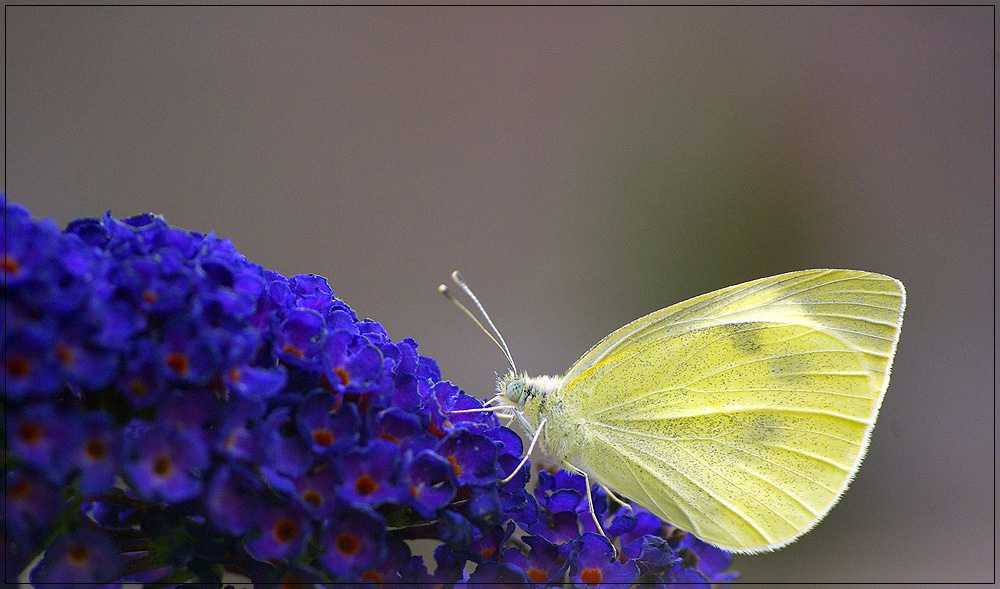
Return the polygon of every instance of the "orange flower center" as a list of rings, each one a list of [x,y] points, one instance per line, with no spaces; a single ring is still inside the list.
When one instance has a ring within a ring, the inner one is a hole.
[[[548,579],[548,576],[545,572],[533,567],[526,572],[529,579],[536,583],[542,583]]]
[[[601,582],[603,576],[599,568],[588,568],[581,571],[580,575],[581,581],[591,586],[598,586]]]
[[[16,258],[6,253],[3,258],[2,262],[3,272],[11,274],[18,272],[20,269],[20,265]]]
[[[70,561],[78,565],[86,563],[89,558],[89,551],[87,545],[75,545],[67,551],[67,556]]]
[[[369,569],[363,573],[361,577],[363,581],[380,584],[384,582],[384,579],[380,573],[372,569]]]
[[[18,434],[21,440],[27,444],[33,445],[39,442],[43,436],[43,432],[42,428],[38,423],[32,422],[26,422],[21,424],[18,430]]]
[[[167,355],[165,361],[168,367],[170,367],[176,374],[183,376],[187,375],[190,367],[187,357],[183,353],[174,352]]]
[[[283,345],[283,352],[284,352],[297,358],[303,358],[304,354],[301,350],[289,344]]]
[[[6,363],[6,369],[8,374],[15,377],[22,377],[27,375],[30,371],[30,362],[24,356],[14,355],[7,358]]]
[[[315,443],[320,446],[328,446],[334,442],[335,437],[331,431],[324,429],[317,430],[314,430],[312,436]]]
[[[358,552],[360,548],[360,544],[358,540],[354,535],[346,534],[341,534],[337,537],[336,542],[337,550],[342,554],[346,556],[352,556]]]
[[[274,525],[273,532],[276,539],[280,542],[285,543],[290,541],[296,537],[298,530],[298,526],[295,521],[288,518],[283,518]]]
[[[154,459],[152,464],[154,473],[159,476],[165,476],[169,474],[172,468],[172,462],[168,456],[160,455]]]
[[[376,491],[378,487],[377,483],[367,475],[363,475],[357,479],[355,483],[355,490],[359,495],[364,496],[370,495]]]
[[[454,456],[446,456],[447,459],[451,464],[456,475],[456,476],[460,476],[462,471],[462,467],[455,458]]]
[[[302,493],[302,499],[307,503],[315,508],[319,507],[323,504],[322,494],[312,488]]]
[[[102,460],[107,454],[107,447],[103,440],[97,439],[90,439],[85,445],[85,453],[94,460]]]

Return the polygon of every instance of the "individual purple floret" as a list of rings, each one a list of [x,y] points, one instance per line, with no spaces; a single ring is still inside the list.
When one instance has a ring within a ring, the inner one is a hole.
[[[556,583],[564,577],[571,560],[571,556],[575,557],[580,549],[571,542],[558,545],[548,542],[543,536],[527,536],[525,542],[530,549],[527,555],[517,548],[510,548],[505,551],[504,556],[505,561],[518,567],[531,582],[539,584]]]
[[[354,505],[364,505],[374,508],[389,502],[396,503],[402,501],[402,490],[398,484],[400,464],[399,448],[390,442],[376,439],[365,445],[348,448],[338,456],[337,464],[340,482],[339,493],[341,498]]]
[[[69,449],[79,445],[83,435],[82,425],[77,414],[59,410],[48,403],[34,403],[19,407],[13,414],[7,413],[5,438],[10,450],[22,461],[58,484],[62,483],[74,466],[74,455]]]
[[[378,565],[384,559],[386,548],[386,527],[383,518],[377,513],[366,508],[351,507],[343,510],[335,518],[326,521],[319,535],[321,550],[319,557],[320,563],[329,571],[343,578],[360,579],[364,572]]]
[[[81,585],[104,583],[118,579],[122,570],[122,558],[118,549],[108,536],[98,532],[81,529],[61,536],[47,549],[40,563],[31,571],[30,580],[33,584],[49,587],[77,587]]]
[[[109,490],[113,485],[116,474],[121,467],[121,443],[118,430],[109,414],[103,411],[86,414],[82,417],[82,432],[75,451],[74,465],[78,469],[80,491],[84,497],[92,497]]]
[[[178,503],[197,497],[203,489],[202,475],[210,464],[207,450],[200,439],[186,431],[178,429],[169,424],[132,423],[127,429],[125,473],[136,492],[146,500]]]
[[[210,478],[203,498],[207,517],[219,532],[234,536],[243,536],[254,527],[261,516],[263,504],[261,493],[263,489],[263,483],[257,475],[244,467],[237,465],[224,464],[215,469]]]
[[[580,544],[579,551],[570,567],[570,578],[572,582],[578,585],[596,586],[601,585],[628,585],[635,581],[638,575],[638,567],[634,559],[630,559],[623,563],[613,559],[613,548],[606,538],[596,534],[586,533],[580,537]]]
[[[250,556],[258,561],[286,563],[294,559],[300,554],[308,539],[311,527],[308,517],[305,511],[293,503],[280,506],[270,506],[263,508],[256,532],[247,537],[245,547]]]
[[[403,483],[410,497],[410,504],[421,516],[429,519],[434,517],[436,513],[454,498],[457,488],[452,465],[445,459],[438,454],[428,449],[410,457],[404,469],[407,476]]]

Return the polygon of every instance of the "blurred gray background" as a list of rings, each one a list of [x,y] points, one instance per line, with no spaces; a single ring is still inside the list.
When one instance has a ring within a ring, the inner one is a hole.
[[[21,7],[6,7],[5,189],[8,198],[62,224],[82,215],[160,213],[173,225],[227,237],[251,260],[285,274],[320,273],[359,314],[381,321],[394,339],[413,336],[453,382],[476,396],[487,396],[506,362],[485,336],[435,291],[453,269],[461,269],[507,338],[521,370],[559,374],[603,336],[636,317],[711,289],[790,270],[818,267],[862,268],[897,276],[908,288],[908,306],[891,382],[865,463],[849,491],[821,525],[792,545],[771,554],[735,557],[744,582],[989,582],[995,575],[994,316],[994,15],[992,7],[604,8],[369,8]]]

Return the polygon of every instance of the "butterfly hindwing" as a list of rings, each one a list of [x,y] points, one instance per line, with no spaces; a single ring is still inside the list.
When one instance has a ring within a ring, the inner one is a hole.
[[[631,323],[599,343],[569,371],[557,395],[583,407],[575,460],[603,483],[704,540],[734,551],[760,551],[785,545],[812,527],[839,498],[861,463],[886,385],[904,304],[902,284],[890,278],[865,272],[822,270],[786,274],[725,289],[667,308]]]

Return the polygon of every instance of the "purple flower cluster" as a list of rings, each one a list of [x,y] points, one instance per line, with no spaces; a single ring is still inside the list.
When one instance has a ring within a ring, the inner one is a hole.
[[[61,232],[52,222],[33,220],[26,208],[4,201],[3,306],[5,509],[3,523],[5,581],[10,582],[40,553],[44,556],[30,572],[30,581],[68,586],[84,583],[217,582],[229,571],[262,583],[413,583],[430,586],[475,586],[493,582],[545,586],[651,583],[723,583],[733,579],[728,554],[668,526],[641,508],[610,510],[602,490],[596,489],[596,508],[619,555],[590,519],[582,476],[541,471],[535,491],[526,490],[527,468],[504,484],[525,450],[520,437],[487,412],[453,413],[483,404],[444,380],[434,360],[419,354],[414,340],[391,341],[379,323],[358,318],[318,275],[284,277],[247,261],[226,239],[172,228],[156,215],[78,219]],[[433,564],[411,551],[414,540],[433,540]]]

